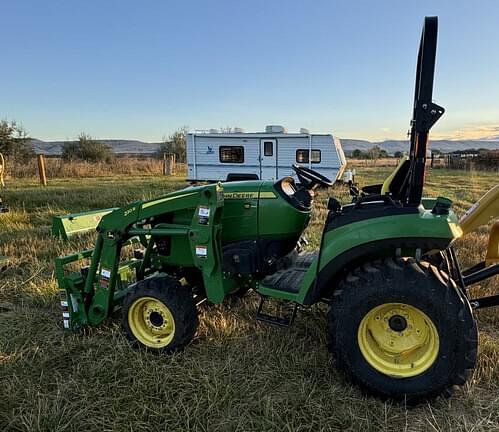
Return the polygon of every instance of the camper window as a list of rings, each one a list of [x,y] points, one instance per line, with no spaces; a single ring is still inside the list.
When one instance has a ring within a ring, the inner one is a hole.
[[[219,158],[221,163],[244,163],[244,146],[219,146]]]
[[[271,141],[265,141],[264,144],[264,156],[273,156],[273,142]]]
[[[296,152],[296,162],[299,163],[309,163],[309,150],[307,149],[298,149]],[[311,163],[320,163],[321,161],[321,150],[317,149],[312,149],[311,152]]]
[[[311,154],[311,162],[314,163],[320,163],[321,161],[321,150],[316,150],[312,149]]]

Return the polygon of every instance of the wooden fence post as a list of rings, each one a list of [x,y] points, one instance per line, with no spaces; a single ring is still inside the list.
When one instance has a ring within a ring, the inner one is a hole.
[[[167,154],[165,153],[163,153],[163,175],[167,176],[168,175],[167,172],[167,156],[166,158]]]
[[[172,176],[176,175],[176,155],[174,154],[170,154],[164,153],[163,156],[163,175],[168,176]]]
[[[45,168],[45,164],[44,155],[40,154],[38,156],[37,154],[38,163],[38,167],[40,180],[40,184],[44,186],[47,186],[47,181]]]

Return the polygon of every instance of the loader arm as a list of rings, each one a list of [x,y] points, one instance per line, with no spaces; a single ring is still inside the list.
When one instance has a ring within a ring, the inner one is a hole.
[[[114,309],[119,308],[124,297],[135,281],[142,279],[149,274],[160,271],[173,263],[178,266],[198,268],[201,272],[206,286],[211,287],[207,295],[212,302],[221,302],[229,288],[224,281],[221,269],[221,217],[223,206],[223,191],[221,185],[210,185],[200,188],[190,188],[155,199],[147,201],[137,201],[125,207],[117,209],[104,216],[97,227],[97,238],[94,249],[66,257],[58,258],[56,262],[56,270],[64,312],[65,327],[75,329],[88,324],[97,325],[108,317]],[[138,241],[146,248],[143,257],[123,260],[124,247]],[[64,266],[85,259],[90,259],[90,266],[82,272],[65,275]],[[176,244],[175,254],[154,254],[157,239]],[[172,215],[176,212],[183,212],[183,218],[178,222],[162,222],[165,216]]]

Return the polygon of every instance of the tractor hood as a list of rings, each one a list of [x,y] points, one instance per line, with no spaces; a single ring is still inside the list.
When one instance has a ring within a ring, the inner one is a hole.
[[[223,221],[222,242],[225,243],[244,240],[251,240],[272,238],[278,240],[286,238],[298,238],[310,220],[310,209],[299,209],[294,206],[280,186],[284,179],[277,182],[267,181],[247,181],[223,183],[224,206],[223,215]],[[293,193],[290,189],[287,193]]]

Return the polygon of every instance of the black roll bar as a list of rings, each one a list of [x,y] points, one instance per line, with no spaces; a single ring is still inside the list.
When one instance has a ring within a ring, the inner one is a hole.
[[[413,111],[410,133],[410,165],[406,179],[404,183],[407,185],[405,195],[402,200],[405,205],[412,206],[418,206],[421,202],[425,173],[426,156],[428,145],[428,137],[430,129],[444,113],[444,108],[432,102],[438,28],[438,17],[425,17],[419,49],[417,64]]]

